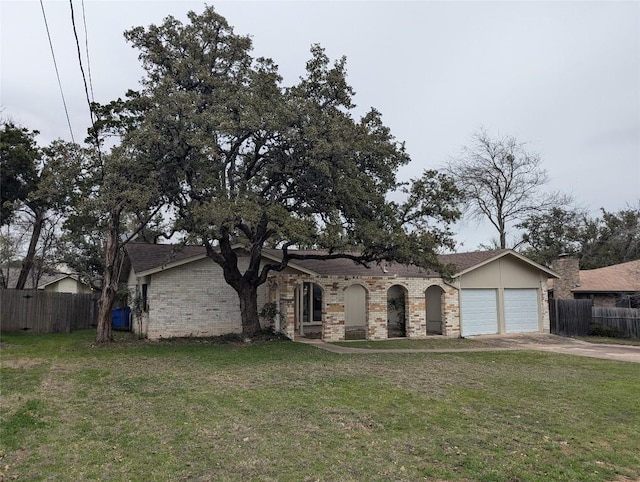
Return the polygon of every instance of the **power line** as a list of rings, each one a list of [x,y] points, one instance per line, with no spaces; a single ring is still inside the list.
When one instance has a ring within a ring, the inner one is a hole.
[[[85,49],[87,62],[87,66],[89,81],[89,85],[91,92],[91,98],[92,102],[95,102],[92,80],[89,51],[88,42],[88,33],[86,21],[85,8],[84,0],[81,1],[82,9],[82,13],[84,29],[85,37]]]
[[[81,50],[77,33],[75,22],[74,9],[72,0],[69,0],[70,5],[72,26],[77,48],[77,52],[79,64],[83,80],[86,97],[90,113],[91,120],[92,126],[94,123],[94,113],[92,107],[86,78],[83,66],[81,55]]]
[[[73,0],[69,0],[70,6],[72,26],[76,44],[79,64],[83,80],[86,97],[90,113],[92,135],[94,139],[96,152],[101,163],[102,161],[99,136],[96,130],[96,122],[98,118],[96,113],[94,112],[92,104],[93,96],[93,88],[92,84],[90,66],[88,44],[88,37],[84,4],[84,0],[82,0],[82,10],[85,35],[85,47],[87,59],[87,64],[89,75],[89,85],[91,85],[91,95],[90,97],[86,78],[83,66],[80,46],[75,23],[75,17],[74,13]]]
[[[65,98],[62,86],[56,59],[52,42],[44,7],[43,0],[40,0],[41,7],[42,11],[47,34],[56,74],[59,86],[64,108],[67,121],[72,141],[75,145],[75,141],[72,128]]]

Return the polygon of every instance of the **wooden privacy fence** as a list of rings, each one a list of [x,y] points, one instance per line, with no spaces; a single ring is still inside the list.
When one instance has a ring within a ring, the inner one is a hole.
[[[640,339],[640,309],[634,308],[595,307],[593,307],[592,323],[613,328],[617,332],[617,336]]]
[[[58,332],[69,333],[74,330],[86,329],[96,326],[98,313],[97,304],[98,296],[93,294],[78,294],[51,292],[40,290],[6,290],[0,290],[0,331],[7,332],[27,331],[37,333],[54,333]]]
[[[550,327],[551,333],[566,336],[585,336],[591,334],[602,334],[602,330],[598,330],[598,326],[610,328],[609,332],[611,336],[640,339],[640,309],[592,306],[592,300],[577,300],[549,299]]]
[[[592,317],[592,304],[591,300],[577,300],[549,299],[550,327],[551,333],[566,336],[585,336],[589,334]]]

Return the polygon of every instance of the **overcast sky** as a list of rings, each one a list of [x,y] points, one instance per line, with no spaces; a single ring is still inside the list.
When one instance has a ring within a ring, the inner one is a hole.
[[[253,36],[255,56],[269,56],[278,64],[286,86],[295,82],[303,73],[311,44],[320,43],[333,60],[346,55],[350,83],[356,91],[355,102],[363,111],[376,106],[397,139],[405,142],[413,162],[400,173],[403,178],[418,177],[424,168],[439,168],[452,156],[456,156],[478,128],[484,125],[492,136],[510,135],[529,143],[529,149],[540,154],[551,179],[548,189],[572,193],[577,202],[595,214],[600,207],[612,212],[640,202],[640,2],[534,2],[328,1],[322,2],[224,1],[211,3],[235,28],[235,33]],[[71,140],[48,40],[40,2],[0,0],[1,64],[0,102],[3,116],[39,132],[42,146],[57,138]],[[136,89],[143,74],[135,50],[123,39],[123,31],[135,26],[157,24],[169,14],[185,21],[187,10],[203,11],[204,3],[187,1],[83,1],[94,99],[103,104],[123,95],[129,88]],[[83,140],[90,122],[71,21],[69,1],[44,1],[45,11],[75,139]],[[490,227],[470,222],[457,227],[460,250],[470,250],[495,236]],[[87,72],[82,1],[73,0],[76,24]]]

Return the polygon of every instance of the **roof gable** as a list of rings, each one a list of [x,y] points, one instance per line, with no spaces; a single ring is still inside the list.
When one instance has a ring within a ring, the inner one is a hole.
[[[531,260],[510,249],[501,249],[490,251],[482,251],[471,253],[466,253],[447,255],[452,257],[452,262],[459,270],[453,277],[457,277],[486,265],[494,261],[507,256],[513,257],[535,269],[545,273],[552,278],[559,278],[558,274],[550,269]]]
[[[206,257],[206,249],[202,246],[188,246],[164,244],[139,243],[133,242],[126,245],[126,251],[131,263],[131,266],[136,275],[144,275],[181,265]]]

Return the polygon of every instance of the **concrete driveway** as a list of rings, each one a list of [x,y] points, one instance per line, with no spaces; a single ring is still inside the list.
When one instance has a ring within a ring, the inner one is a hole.
[[[490,346],[506,348],[507,347],[542,351],[588,357],[640,363],[640,346],[607,344],[591,343],[571,338],[547,334],[509,335],[473,338]]]
[[[426,352],[443,353],[493,351],[534,350],[612,360],[640,363],[640,346],[604,344],[590,343],[570,338],[547,334],[527,334],[525,335],[501,335],[472,337],[473,340],[481,342],[487,346],[470,348],[406,349],[368,349],[334,345],[315,339],[297,339],[296,341],[312,345],[325,350],[341,354],[394,353],[421,353]]]

